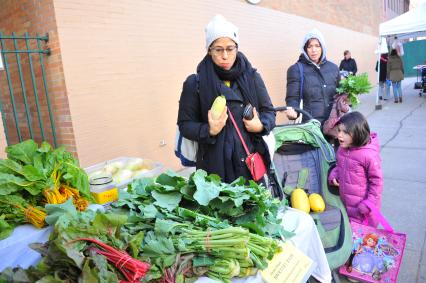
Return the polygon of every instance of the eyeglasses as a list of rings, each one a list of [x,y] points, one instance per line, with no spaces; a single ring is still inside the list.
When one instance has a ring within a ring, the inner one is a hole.
[[[211,47],[210,50],[213,54],[218,55],[222,55],[226,50],[226,53],[232,53],[236,51],[237,50],[237,46],[233,45],[235,46],[227,46],[226,48],[218,47]]]

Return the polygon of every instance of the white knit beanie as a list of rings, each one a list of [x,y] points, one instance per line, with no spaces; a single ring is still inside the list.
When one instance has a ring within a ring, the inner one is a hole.
[[[206,38],[206,49],[208,50],[211,44],[217,39],[223,37],[227,37],[231,39],[238,45],[239,45],[238,29],[235,25],[228,21],[221,15],[216,15],[207,25],[205,28]]]

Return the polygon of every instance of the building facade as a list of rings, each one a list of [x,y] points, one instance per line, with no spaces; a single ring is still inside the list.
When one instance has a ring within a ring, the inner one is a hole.
[[[328,59],[338,64],[343,57],[343,50],[350,49],[358,64],[359,71],[369,73],[371,80],[375,80],[374,66],[376,59],[374,52],[378,39],[378,25],[384,17],[383,3],[375,0],[345,1],[296,1],[263,0],[257,6],[242,0],[185,0],[175,3],[165,0],[150,1],[128,0],[119,1],[85,0],[3,0],[0,12],[0,33],[5,34],[49,34],[49,39],[43,48],[50,48],[50,55],[45,55],[45,67],[58,143],[75,153],[83,167],[120,156],[138,156],[158,161],[173,169],[180,169],[179,163],[173,154],[178,103],[183,81],[196,70],[197,63],[206,55],[204,43],[204,27],[214,15],[220,13],[240,28],[240,50],[244,52],[262,76],[275,106],[283,105],[285,100],[286,70],[299,57],[301,41],[308,30],[318,28],[323,32],[328,48]],[[13,117],[8,100],[8,84],[5,72],[0,70],[0,94],[4,107],[3,114],[7,128]],[[12,82],[17,97],[22,96],[19,79]],[[25,107],[20,107],[18,112],[23,124],[26,119]],[[31,115],[36,116],[34,102],[29,102]],[[22,124],[23,136],[29,137]]]

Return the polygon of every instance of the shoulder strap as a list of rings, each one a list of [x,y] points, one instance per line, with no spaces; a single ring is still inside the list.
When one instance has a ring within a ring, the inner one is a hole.
[[[303,91],[304,79],[303,70],[304,72],[303,64],[299,62],[297,62],[298,70],[299,70],[300,84],[300,88],[299,93],[300,101],[304,100],[303,99]]]
[[[248,155],[250,155],[250,153],[246,144],[242,136],[237,124],[236,123],[234,118],[231,112],[228,107],[228,112],[229,116],[231,119],[232,123],[234,126],[240,139],[247,154]]]

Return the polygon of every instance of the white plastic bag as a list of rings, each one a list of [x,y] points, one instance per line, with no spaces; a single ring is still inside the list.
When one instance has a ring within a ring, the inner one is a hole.
[[[182,165],[188,167],[192,167],[196,165],[196,157],[198,149],[198,142],[191,140],[188,139],[182,136],[179,130],[179,126],[178,125],[176,129],[175,146],[175,154],[180,160]]]

